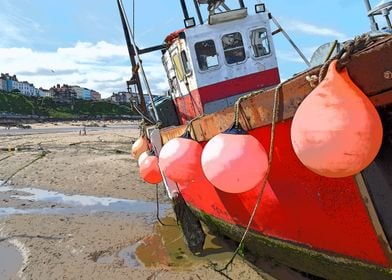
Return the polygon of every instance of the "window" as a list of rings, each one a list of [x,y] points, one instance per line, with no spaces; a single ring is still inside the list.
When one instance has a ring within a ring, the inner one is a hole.
[[[245,59],[245,52],[242,38],[241,33],[237,32],[233,33],[227,34],[222,37],[222,43],[224,51],[226,61],[228,64],[232,64],[244,61]]]
[[[204,71],[214,67],[218,66],[218,59],[214,42],[213,40],[207,40],[205,41],[199,42],[195,44],[195,49],[200,70]]]
[[[184,79],[184,75],[181,64],[178,53],[175,53],[173,56],[173,62],[175,69],[175,71],[177,75],[179,81],[183,81]]]
[[[184,70],[186,75],[188,75],[192,72],[191,71],[189,63],[185,50],[182,50],[181,53],[181,57]]]
[[[254,54],[255,57],[259,57],[270,54],[271,50],[270,51],[270,46],[268,38],[267,31],[264,27],[259,29],[253,30],[251,36],[251,41],[252,47]]]

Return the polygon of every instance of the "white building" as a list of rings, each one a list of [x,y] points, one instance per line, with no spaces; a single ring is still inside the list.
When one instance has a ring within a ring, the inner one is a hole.
[[[0,90],[6,91],[7,89],[6,85],[6,81],[2,79],[0,79]]]
[[[71,86],[71,88],[75,91],[77,95],[76,97],[77,99],[90,100],[92,99],[92,95],[91,93],[92,91],[90,89],[84,88],[81,87],[76,85],[77,86]]]
[[[75,97],[78,99],[83,99],[83,96],[84,88],[83,88],[79,86],[75,85],[76,86],[71,86],[71,88],[75,91],[77,96]]]
[[[31,84],[26,81],[21,82],[17,81],[12,81],[12,86],[11,91],[17,89],[15,90],[19,90],[23,95],[28,96],[37,96],[36,91],[36,89],[33,84]]]
[[[54,94],[54,91],[52,90],[43,89],[41,86],[39,89],[39,96],[42,97],[48,97],[52,98]]]

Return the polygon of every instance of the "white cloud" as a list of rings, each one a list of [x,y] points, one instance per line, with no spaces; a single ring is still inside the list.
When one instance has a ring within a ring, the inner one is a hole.
[[[310,35],[327,36],[333,37],[338,39],[342,39],[348,37],[343,33],[338,31],[330,28],[318,26],[313,24],[303,22],[296,20],[290,20],[284,24],[286,30],[297,31]]]
[[[305,64],[305,63],[298,53],[293,49],[291,50],[285,50],[279,49],[275,52],[277,53],[277,58],[280,60],[298,63]],[[309,46],[311,47],[306,47],[301,49],[301,50],[307,59],[310,60],[311,57],[314,52],[318,47],[314,46]]]
[[[122,45],[117,45],[102,41],[97,43],[85,42],[78,42],[73,47],[65,48],[60,48],[55,51],[51,52],[36,51],[29,48],[0,48],[0,72],[5,73],[16,74],[19,80],[26,80],[32,83],[37,87],[49,88],[56,84],[77,84],[81,86],[100,91],[104,97],[109,96],[112,92],[126,89],[126,80],[131,77],[131,68],[126,47]],[[154,81],[150,86],[154,94],[162,94],[167,87],[166,78],[163,68],[160,64],[160,58],[158,53],[150,53],[142,57],[146,74],[148,78]]]

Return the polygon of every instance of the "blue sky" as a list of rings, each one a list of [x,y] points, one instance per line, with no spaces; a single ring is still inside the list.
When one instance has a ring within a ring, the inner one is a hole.
[[[113,92],[125,89],[125,82],[130,76],[130,67],[120,20],[115,0],[0,0],[0,71],[18,75],[19,80],[26,80],[33,83],[38,87],[48,88],[57,83],[75,84],[97,90],[107,97]],[[369,22],[366,16],[363,0],[328,0],[299,1],[266,0],[267,8],[277,19],[309,58],[317,46],[335,39],[344,40],[369,30]],[[135,37],[140,48],[162,43],[165,36],[173,31],[183,27],[181,7],[178,0],[135,0]],[[299,71],[304,70],[306,66],[298,57],[281,35],[277,35],[275,42],[281,76],[284,79]],[[160,52],[143,55],[143,61],[153,92],[160,95],[168,88],[160,61]],[[123,0],[130,22],[132,22],[132,0]],[[253,6],[258,0],[245,0],[245,4],[253,11]],[[193,4],[191,0],[187,0],[192,14]],[[381,0],[372,0],[371,5],[377,5]],[[233,0],[226,0],[230,6]]]

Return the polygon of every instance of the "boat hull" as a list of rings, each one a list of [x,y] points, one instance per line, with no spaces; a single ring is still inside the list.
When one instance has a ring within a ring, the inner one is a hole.
[[[252,224],[246,247],[258,254],[270,256],[289,266],[331,279],[341,279],[350,272],[352,276],[343,279],[391,279],[391,265],[389,253],[375,228],[357,184],[360,176],[335,179],[320,176],[307,169],[297,158],[291,145],[290,136],[291,119],[277,124],[274,157],[268,182]],[[245,193],[235,194],[226,193],[217,189],[204,177],[188,185],[179,185],[181,194],[187,203],[202,220],[222,233],[234,239],[239,240],[255,206],[261,185]],[[270,134],[270,125],[248,131],[268,150]],[[380,278],[374,278],[376,272],[380,274]],[[341,271],[338,278],[337,270]]]
[[[383,122],[384,130],[383,145],[375,161],[361,174],[344,178],[328,178],[317,175],[305,167],[296,156],[292,147],[290,133],[292,119],[299,105],[313,89],[306,78],[319,73],[317,68],[300,74],[282,85],[278,96],[280,104],[275,136],[274,155],[269,178],[246,240],[246,247],[258,255],[267,255],[291,267],[330,279],[392,279],[392,257],[391,244],[392,228],[390,204],[392,198],[391,161],[390,155],[392,148],[390,117],[392,100],[391,80],[378,80],[390,65],[383,57],[392,56],[392,37],[388,37],[353,57],[347,67],[354,82],[356,82],[378,109]],[[226,193],[214,187],[204,176],[187,185],[178,185],[180,194],[198,217],[208,225],[216,228],[220,233],[239,241],[249,220],[261,190],[261,186],[240,194]],[[271,134],[271,118],[275,89],[270,89],[242,102],[241,123],[268,151]],[[233,107],[195,120],[192,124],[193,137],[202,144],[230,126],[233,118]],[[185,126],[178,126],[161,130],[155,146],[163,144],[184,132]],[[177,192],[177,186],[168,180],[166,185],[169,191]],[[366,65],[370,68],[366,71],[357,65]]]
[[[384,268],[343,257],[330,254],[293,243],[294,242],[285,241],[260,234],[250,230],[245,240],[245,247],[254,254],[259,257],[263,257],[272,258],[282,264],[315,275],[329,279],[344,280],[383,280],[392,279],[392,273],[390,269]],[[244,228],[240,226],[232,225],[205,213],[197,209],[192,208],[193,213],[208,226],[211,230],[235,240],[239,241],[244,233]]]

